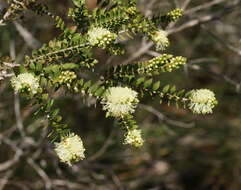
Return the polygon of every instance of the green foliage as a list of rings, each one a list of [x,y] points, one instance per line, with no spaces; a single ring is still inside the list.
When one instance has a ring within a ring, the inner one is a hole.
[[[140,75],[148,75],[152,76],[154,75],[158,75],[163,72],[170,72],[178,68],[186,63],[186,58],[180,56],[176,57],[172,55],[168,54],[162,54],[161,56],[153,58],[153,59],[147,61],[135,63],[136,64],[123,65],[125,66],[119,65],[114,67],[108,68],[110,69],[106,71],[106,75],[109,77],[122,78],[130,78],[131,76]]]
[[[166,14],[162,15],[157,15],[153,16],[152,21],[156,24],[160,24],[164,22],[167,23],[174,22],[176,21],[182,16],[183,12],[181,9],[177,8],[178,9],[175,9],[171,11]]]

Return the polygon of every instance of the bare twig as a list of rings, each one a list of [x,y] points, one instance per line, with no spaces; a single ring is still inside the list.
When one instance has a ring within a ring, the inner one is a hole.
[[[89,156],[88,161],[90,161],[90,162],[95,160],[104,154],[107,149],[110,144],[111,146],[112,141],[113,133],[114,135],[114,130],[112,130],[109,135],[108,137],[100,149],[100,150],[90,157]]]
[[[142,55],[146,53],[146,51],[147,51],[154,45],[152,44],[154,43],[150,42],[146,44],[141,46],[141,48],[129,58],[122,63],[121,65],[125,65],[130,63],[141,56]]]
[[[184,128],[190,128],[194,127],[195,124],[193,122],[189,123],[185,123],[180,121],[173,120],[169,118],[157,110],[155,109],[151,106],[146,105],[142,104],[140,104],[140,107],[145,110],[149,112],[154,114],[154,115],[158,117],[159,120],[170,125],[171,125]]]
[[[0,180],[0,190],[3,190],[7,183],[8,183],[9,179],[11,176],[13,172],[14,171],[9,170],[11,171],[8,171],[6,172],[4,177],[1,179]]]
[[[16,28],[19,33],[23,38],[25,42],[30,48],[35,49],[40,48],[41,46],[41,44],[29,31],[16,21],[13,22]]]
[[[185,10],[188,6],[191,1],[192,0],[185,0],[181,7],[182,10]]]
[[[202,70],[210,74],[210,76],[214,77],[215,78],[223,79],[226,82],[230,84],[235,87],[236,92],[239,93],[240,91],[241,80],[240,82],[239,80],[239,82],[232,79],[228,76],[223,74],[218,73],[208,70],[205,69],[205,70],[201,67],[197,65],[191,64],[189,64],[193,62],[192,61],[188,64],[188,68],[193,69],[191,70],[196,70],[200,71]]]
[[[0,134],[0,140],[1,140],[5,143],[9,145],[14,151],[15,149],[15,154],[13,158],[8,160],[8,161],[5,162],[0,164],[0,171],[3,171],[8,169],[18,162],[19,162],[20,157],[23,155],[23,151],[17,147],[15,143],[7,138],[6,138]]]
[[[16,124],[21,135],[23,137],[25,136],[24,132],[23,123],[20,111],[20,103],[19,96],[18,94],[14,94],[14,108],[16,120]]]
[[[208,22],[212,21],[213,20],[218,19],[224,15],[228,13],[233,11],[234,9],[239,8],[236,6],[240,5],[240,3],[241,1],[237,1],[234,5],[227,6],[222,9],[222,10],[215,13],[202,16],[200,16],[197,18],[189,21],[185,23],[180,26],[176,27],[173,27],[168,30],[168,33],[171,34],[176,33],[188,28]]]
[[[207,26],[202,25],[202,28],[207,32],[216,40],[219,42],[225,47],[231,51],[235,53],[240,56],[241,56],[241,49],[239,49],[235,47],[221,38],[213,32],[206,27]]]
[[[73,189],[86,189],[86,186],[84,185],[82,185],[78,183],[65,180],[59,179],[51,179],[53,185],[58,187],[59,186],[68,187],[66,188]]]
[[[198,11],[209,8],[210,7],[214,5],[222,3],[228,1],[226,0],[213,0],[213,1],[203,4],[200,5],[193,8],[189,9],[184,12],[184,15],[189,15],[193,14]]]
[[[33,159],[29,158],[28,157],[27,162],[28,162],[31,167],[32,165],[32,167],[38,174],[43,180],[45,184],[45,189],[47,190],[52,188],[52,183],[45,171],[36,164]]]

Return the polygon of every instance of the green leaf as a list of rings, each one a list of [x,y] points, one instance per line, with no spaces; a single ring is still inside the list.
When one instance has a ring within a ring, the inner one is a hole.
[[[41,71],[42,69],[43,68],[41,63],[37,63],[36,66],[36,71]]]
[[[31,70],[35,70],[35,64],[34,63],[30,63],[29,67]]]
[[[48,66],[44,68],[44,72],[45,72],[49,74],[52,72],[57,72],[59,70],[59,66],[57,65],[50,65],[52,66]]]
[[[159,89],[160,85],[160,81],[158,81],[154,83],[152,88],[154,92],[155,91],[158,89]]]
[[[61,65],[62,69],[68,69],[66,70],[72,69],[79,68],[79,65],[72,63],[65,63],[67,64],[63,64],[62,67]]]
[[[56,67],[52,67],[52,72],[56,74],[60,72],[59,67],[60,66],[54,66]]]
[[[62,119],[62,117],[58,115],[58,116],[55,117],[55,121],[58,122],[60,122]]]
[[[89,88],[89,92],[92,93],[93,93],[98,89],[99,85],[98,83],[97,83],[93,85]]]
[[[41,86],[47,86],[47,79],[45,77],[41,77],[40,82]]]
[[[169,91],[170,87],[170,85],[166,85],[163,89],[162,91],[163,93],[167,93]]]
[[[85,90],[91,86],[91,81],[89,81],[85,83],[83,87],[84,91]]]
[[[47,100],[49,96],[46,92],[45,94],[42,94],[42,100]]]
[[[102,96],[103,92],[104,94],[105,88],[104,87],[100,87],[95,93],[95,95],[99,97]]]
[[[172,86],[171,90],[170,88],[170,93],[172,93],[176,92],[176,86]]]
[[[72,0],[75,6],[80,7],[84,4],[84,0]]]
[[[81,80],[78,80],[78,85],[81,86],[84,84],[84,80],[83,79],[79,79]]]
[[[185,98],[186,96],[187,98],[192,94],[192,90],[190,91],[189,91],[185,94]]]
[[[145,81],[145,77],[140,77],[142,78],[138,78],[136,82],[136,86],[138,86]]]
[[[176,94],[181,97],[184,95],[185,91],[184,89],[180,91]]]
[[[28,71],[27,70],[23,65],[20,65],[19,69],[20,73],[24,73]]]
[[[103,7],[108,5],[109,4],[109,0],[97,0],[97,5]]]
[[[149,87],[152,83],[153,79],[151,79],[147,80],[144,84],[144,88],[145,88]]]
[[[35,116],[41,112],[43,110],[39,109],[35,111],[34,114]]]
[[[48,109],[52,107],[54,102],[54,100],[52,99],[48,101],[46,109],[47,108]]]
[[[51,114],[52,118],[53,117],[57,116],[60,110],[59,109],[55,109]]]

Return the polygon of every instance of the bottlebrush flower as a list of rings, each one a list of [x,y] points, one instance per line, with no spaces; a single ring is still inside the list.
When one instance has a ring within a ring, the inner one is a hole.
[[[94,27],[88,31],[88,41],[89,41],[91,45],[100,47],[104,48],[113,42],[117,37],[117,35],[116,34],[111,32],[107,29],[99,27]]]
[[[133,145],[131,146],[137,147],[141,147],[143,145],[144,141],[142,138],[141,134],[141,130],[139,129],[131,129],[130,131],[129,129],[126,135],[124,140],[124,144]]]
[[[16,92],[22,93],[27,92],[27,93],[36,94],[39,87],[39,82],[38,78],[36,78],[33,74],[29,73],[23,73],[13,77],[11,79],[11,84],[15,91]]]
[[[55,143],[55,150],[61,162],[67,163],[68,165],[72,165],[73,162],[76,162],[80,160],[83,160],[85,157],[84,153],[85,149],[83,145],[83,143],[80,137],[79,136],[74,134],[75,133],[71,133],[67,136],[63,137],[59,143]]]
[[[217,102],[216,97],[215,99],[215,94],[211,91],[207,89],[198,89],[200,90],[195,90],[191,91],[190,96],[189,95],[190,102],[188,106],[190,110],[194,113],[201,114],[205,114],[212,113],[212,109],[216,106]]]
[[[105,93],[101,103],[103,104],[103,110],[106,110],[107,112],[107,116],[120,117],[130,114],[134,112],[138,102],[139,102],[138,98],[137,97],[137,92],[127,87],[110,87]]]
[[[151,37],[152,41],[156,44],[158,50],[165,50],[170,44],[169,40],[167,36],[168,36],[167,32],[163,30],[158,30],[160,31],[156,31]]]

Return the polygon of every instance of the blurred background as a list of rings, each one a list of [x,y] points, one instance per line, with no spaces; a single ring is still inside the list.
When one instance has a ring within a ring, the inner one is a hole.
[[[188,64],[182,68],[171,73],[164,73],[158,77],[162,84],[175,84],[180,89],[186,89],[209,88],[214,91],[219,102],[212,115],[194,115],[186,110],[159,103],[157,99],[144,98],[136,111],[136,116],[138,123],[145,135],[145,145],[140,149],[131,148],[122,145],[123,135],[112,119],[105,119],[105,114],[92,98],[84,98],[78,95],[56,94],[56,101],[66,122],[71,126],[74,131],[82,137],[86,150],[86,159],[70,167],[59,162],[47,137],[47,123],[44,117],[34,117],[33,112],[37,109],[31,103],[14,94],[13,90],[9,87],[9,79],[0,80],[0,190],[86,190],[241,190],[241,91],[240,87],[241,75],[241,0],[139,0],[138,7],[147,17],[160,12],[164,13],[177,7],[184,9],[184,16],[178,21],[167,26],[171,43],[166,53],[188,57]],[[22,64],[23,56],[57,36],[61,32],[55,29],[53,21],[46,16],[40,17],[28,11],[22,18],[4,26],[0,26],[0,56],[10,56]],[[101,67],[110,64],[131,62],[140,59],[149,59],[159,54],[149,41],[137,37],[126,42],[128,51],[126,55],[121,57],[111,57],[101,50],[95,50],[95,55]],[[74,26],[67,16],[68,8],[73,7],[72,2],[67,0],[45,0],[51,11],[65,19],[69,23],[69,27]],[[0,15],[3,14],[7,5],[4,0],[0,0]],[[88,1],[90,10],[95,7],[95,1]]]

